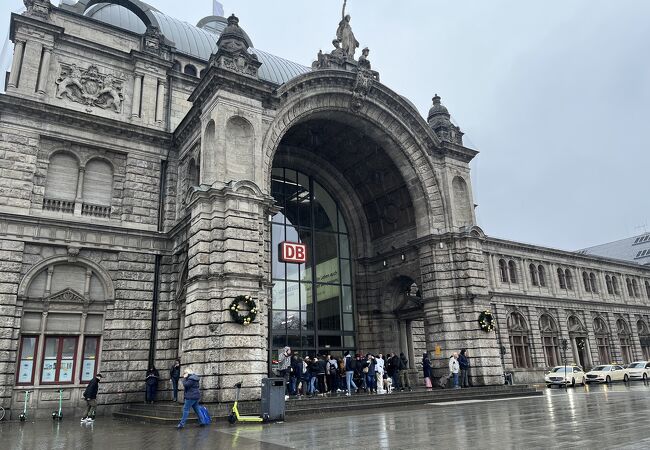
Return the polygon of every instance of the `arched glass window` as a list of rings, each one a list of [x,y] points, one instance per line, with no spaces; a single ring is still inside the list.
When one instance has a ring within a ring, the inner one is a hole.
[[[274,168],[272,172],[272,195],[281,211],[272,216],[272,273],[274,286],[272,300],[271,348],[275,352],[288,345],[303,354],[328,351],[355,350],[356,344],[350,245],[347,228],[338,204],[322,186],[310,176],[287,168]],[[296,264],[281,261],[279,249],[282,242],[299,243],[306,245],[306,264]]]
[[[512,283],[516,283],[518,282],[516,265],[514,261],[510,260],[508,263],[510,282]]]
[[[196,67],[190,64],[189,64],[185,66],[184,71],[185,74],[196,77],[197,75],[197,71]]]
[[[613,286],[614,295],[620,295],[620,289],[618,280],[616,276],[612,276],[612,288]]]
[[[540,286],[545,287],[546,285],[546,278],[545,269],[543,265],[539,265],[538,268],[538,277]]]
[[[638,297],[640,296],[639,293],[638,284],[636,279],[632,279],[632,288],[634,296],[634,297]]]
[[[559,285],[561,289],[565,289],[567,288],[565,274],[562,268],[558,268],[557,271],[557,273]]]
[[[556,323],[551,316],[547,314],[543,314],[540,318],[539,323],[543,346],[546,364],[549,367],[553,367],[559,365],[561,360],[560,358],[559,343],[559,332]]]
[[[568,290],[573,290],[573,281],[572,272],[568,269],[566,269],[565,272],[566,285]]]
[[[586,292],[591,292],[591,286],[589,278],[589,274],[585,271],[583,271],[582,275],[584,288]]]
[[[513,368],[527,368],[532,366],[529,338],[530,331],[526,321],[522,315],[518,312],[514,312],[509,315],[507,323],[513,364]]]
[[[605,280],[606,282],[606,286],[608,294],[612,295],[614,294],[612,280],[610,276],[608,275],[606,275]]]
[[[647,324],[642,320],[637,321],[637,329],[639,336],[641,348],[644,360],[650,360],[650,331]]]
[[[77,159],[69,153],[56,153],[50,159],[47,171],[43,208],[50,211],[59,211],[67,213],[73,213],[77,194],[79,170],[79,165]]]
[[[626,322],[622,319],[617,319],[617,329],[619,341],[621,349],[621,353],[623,364],[628,364],[632,362],[631,343],[631,335],[629,327]]]
[[[539,284],[538,277],[537,268],[534,264],[530,264],[529,267],[531,282],[534,286],[538,286]]]
[[[635,296],[634,295],[633,289],[632,287],[632,283],[630,279],[631,278],[626,278],[626,283],[628,294],[631,297]]]
[[[594,328],[596,339],[600,364],[609,364],[611,361],[611,357],[609,341],[609,330],[605,322],[602,318],[598,317],[594,321]]]
[[[591,288],[591,292],[596,293],[600,292],[599,291],[598,286],[597,279],[594,273],[592,271],[589,276],[590,284]]]
[[[504,284],[508,282],[508,269],[506,261],[504,259],[500,259],[499,262],[499,267],[501,280]]]

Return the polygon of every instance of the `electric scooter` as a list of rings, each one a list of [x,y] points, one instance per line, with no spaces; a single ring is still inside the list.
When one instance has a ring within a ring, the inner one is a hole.
[[[24,409],[22,413],[19,416],[20,421],[23,422],[27,419],[27,409],[29,401],[30,393],[33,391],[26,390],[25,393]]]
[[[239,382],[233,386],[237,389],[236,394],[236,398],[232,408],[231,412],[228,417],[229,424],[234,424],[237,422],[262,423],[267,421],[269,417],[250,416],[240,415],[238,408],[238,401],[242,384],[242,382]]]
[[[63,391],[64,390],[60,389],[58,390],[59,394],[59,404],[58,411],[54,411],[52,414],[52,419],[55,420],[62,420],[62,395]]]

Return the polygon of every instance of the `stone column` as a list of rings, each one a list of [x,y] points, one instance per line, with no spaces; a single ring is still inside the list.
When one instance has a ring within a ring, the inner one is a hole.
[[[134,74],[134,83],[132,103],[132,113],[131,115],[133,118],[140,117],[140,109],[142,93],[142,89],[143,75],[139,74]]]
[[[21,71],[20,70],[19,91],[24,94],[33,95],[37,92],[37,80],[41,63],[43,48],[42,43],[30,40],[26,42]]]
[[[164,100],[165,94],[165,84],[161,81],[158,82],[157,93],[156,109],[155,118],[156,122],[159,123],[163,122],[164,116],[164,108],[165,104]]]
[[[76,196],[75,203],[74,214],[78,216],[82,215],[83,195],[84,181],[85,171],[85,167],[79,167],[78,179]]]
[[[52,49],[48,47],[45,47],[44,50],[41,65],[38,84],[37,93],[43,95],[44,95],[46,91],[49,73],[50,68],[50,64]]]
[[[8,86],[8,88],[17,88],[18,86],[20,73],[21,71],[25,42],[23,41],[16,40],[14,50],[13,58]]]

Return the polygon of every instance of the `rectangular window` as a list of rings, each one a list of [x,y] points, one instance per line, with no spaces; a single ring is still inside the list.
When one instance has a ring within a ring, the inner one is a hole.
[[[532,362],[530,356],[530,349],[527,336],[511,336],[511,348],[513,363],[514,368],[527,368],[532,366]]]
[[[546,362],[549,367],[553,367],[559,365],[560,360],[559,355],[558,341],[557,337],[551,336],[544,336],[543,339]]]
[[[611,359],[609,348],[608,338],[604,337],[596,337],[600,364],[608,364]]]
[[[20,355],[18,373],[17,384],[33,384],[35,368],[35,361],[38,338],[34,336],[23,336],[21,339],[19,355]]]
[[[45,384],[52,383],[59,383],[61,384],[73,382],[74,365],[77,343],[77,337],[51,337],[46,337],[43,352],[41,383]]]
[[[84,337],[84,348],[82,364],[81,381],[91,381],[97,372],[97,364],[99,348],[99,337]]]

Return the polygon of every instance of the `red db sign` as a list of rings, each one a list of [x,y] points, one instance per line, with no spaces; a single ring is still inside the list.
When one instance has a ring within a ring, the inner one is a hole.
[[[295,243],[284,241],[279,244],[279,258],[281,262],[294,263],[306,263],[306,245],[299,243]]]

